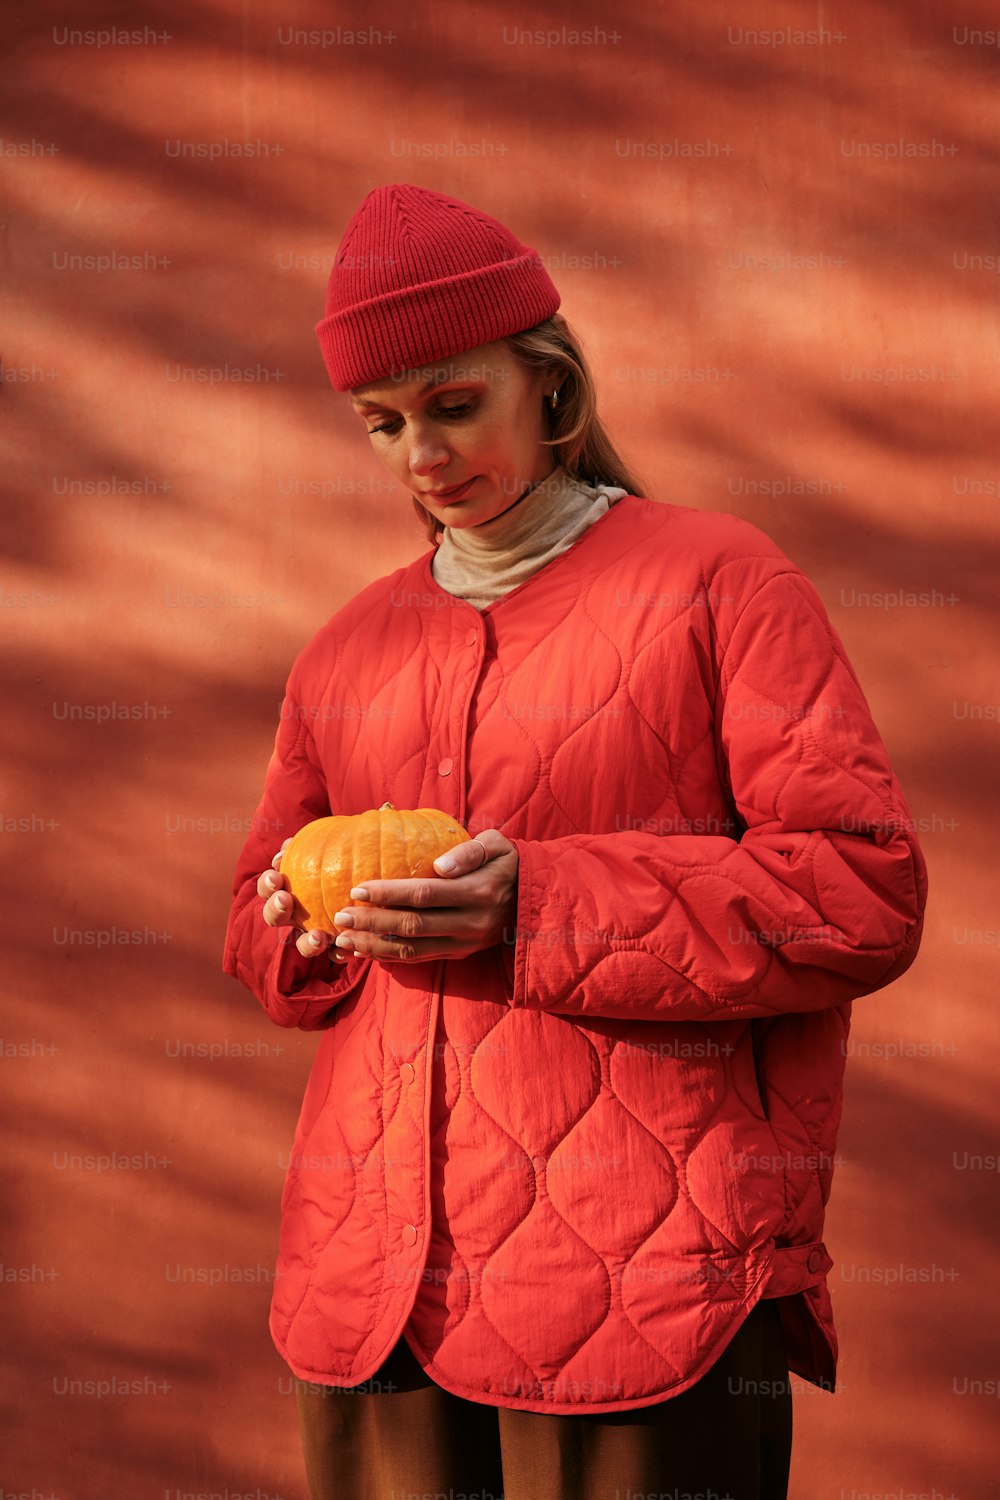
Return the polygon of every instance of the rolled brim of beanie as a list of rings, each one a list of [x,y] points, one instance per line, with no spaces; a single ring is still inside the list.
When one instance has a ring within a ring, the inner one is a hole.
[[[340,392],[381,379],[399,377],[422,365],[530,328],[552,316],[560,306],[559,293],[534,250],[526,246],[524,255],[461,275],[408,287],[353,306],[323,319],[315,327],[332,386]]]

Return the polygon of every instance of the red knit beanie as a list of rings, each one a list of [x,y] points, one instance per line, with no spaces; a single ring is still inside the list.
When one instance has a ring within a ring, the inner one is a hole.
[[[500,222],[461,201],[425,188],[399,182],[377,188],[364,199],[345,230],[328,283],[325,318],[315,326],[332,385],[338,392],[386,378],[537,325],[557,311],[561,298],[535,250],[524,245]]]

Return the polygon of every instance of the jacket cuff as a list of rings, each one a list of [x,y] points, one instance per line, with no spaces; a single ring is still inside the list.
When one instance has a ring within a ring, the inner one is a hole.
[[[353,956],[342,966],[330,958],[328,950],[314,957],[300,955],[293,940],[276,944],[265,978],[265,1007],[276,1024],[308,1030],[320,1029],[325,1025],[329,1012],[350,993],[364,976],[372,960],[368,957]]]
[[[531,859],[530,846],[527,841],[512,839],[519,857],[516,918],[514,929],[505,928],[499,948],[499,966],[505,999],[510,1007],[524,1008],[525,1002],[530,939],[531,935],[529,922],[530,910]]]

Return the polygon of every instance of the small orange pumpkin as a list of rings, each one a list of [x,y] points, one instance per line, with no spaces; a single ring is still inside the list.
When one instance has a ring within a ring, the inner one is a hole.
[[[452,817],[437,809],[399,810],[387,801],[381,808],[356,815],[336,815],[313,820],[296,833],[281,855],[280,872],[287,877],[294,904],[294,921],[305,930],[342,931],[333,920],[335,912],[351,905],[350,889],[370,879],[405,879],[435,876],[432,861],[458,843],[470,840],[470,835]]]

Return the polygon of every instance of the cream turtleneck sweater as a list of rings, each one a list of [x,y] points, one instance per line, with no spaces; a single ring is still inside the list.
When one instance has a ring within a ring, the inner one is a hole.
[[[441,588],[480,609],[498,600],[566,550],[628,490],[606,484],[595,488],[569,476],[561,465],[512,507],[491,521],[469,528],[446,528],[432,560],[432,575]]]

